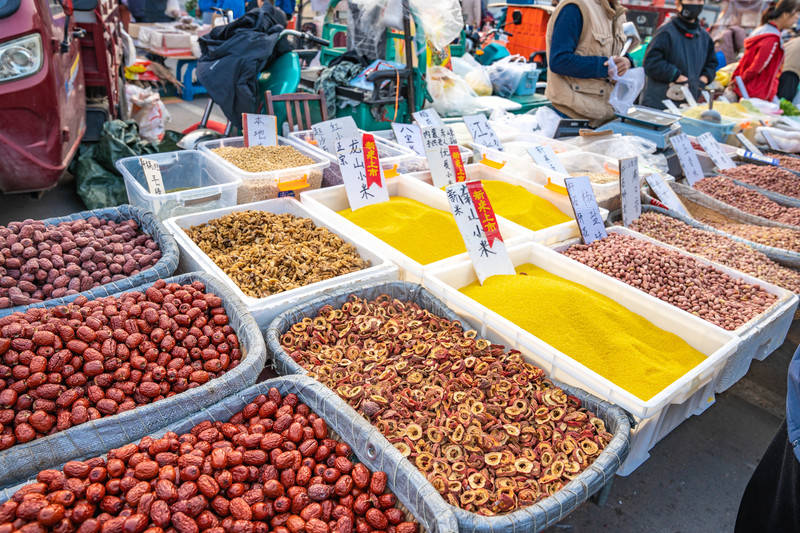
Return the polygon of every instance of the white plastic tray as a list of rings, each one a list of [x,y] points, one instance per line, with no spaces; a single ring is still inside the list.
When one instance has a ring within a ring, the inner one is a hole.
[[[384,170],[393,169],[400,173],[401,170],[400,165],[418,156],[416,153],[392,141],[390,141],[380,135],[375,135],[376,144],[381,165]],[[299,144],[303,144],[312,148],[329,159],[333,163],[337,164],[336,154],[331,154],[323,150],[316,142],[314,138],[314,134],[312,130],[303,130],[289,133],[289,138]],[[362,130],[358,130],[362,133],[375,133]]]
[[[467,257],[466,253],[425,265],[414,260],[357,225],[339,215],[338,211],[350,208],[344,187],[340,185],[307,192],[301,194],[301,201],[309,210],[322,219],[331,227],[339,229],[366,244],[399,266],[401,271],[401,279],[405,281],[420,282],[424,271],[434,266],[461,257]],[[449,204],[445,194],[407,175],[402,175],[387,181],[390,196],[401,196],[416,200],[434,208],[449,212]],[[498,217],[498,225],[506,245],[526,240],[529,236],[527,230],[524,231],[517,225]]]
[[[277,315],[305,300],[319,296],[323,293],[370,281],[396,280],[398,276],[397,267],[382,255],[357,237],[328,224],[296,200],[289,198],[280,198],[236,206],[200,213],[171,218],[164,223],[175,236],[181,250],[180,267],[183,271],[204,271],[215,275],[231,288],[245,304],[256,320],[261,329],[265,329]],[[248,210],[257,210],[280,214],[288,213],[300,217],[310,218],[317,226],[325,227],[338,235],[345,241],[355,246],[362,258],[369,261],[371,266],[365,269],[314,283],[264,298],[257,298],[246,295],[231,278],[206,255],[189,237],[183,229],[202,224],[230,213]]]
[[[498,216],[504,220],[510,225],[516,226],[520,233],[528,233],[531,240],[545,244],[551,244],[561,242],[568,239],[580,237],[579,230],[577,224],[574,220],[574,213],[568,197],[550,190],[532,181],[520,179],[509,173],[489,167],[483,164],[474,164],[465,166],[467,181],[482,180],[497,180],[520,186],[524,188],[533,194],[547,200],[562,212],[573,219],[550,227],[535,231],[515,223],[503,217],[498,212]],[[408,177],[420,180],[433,188],[431,175],[429,171],[407,174]],[[604,221],[608,219],[609,211],[600,207],[601,215]],[[445,195],[444,192],[434,189],[438,193]]]
[[[453,310],[476,323],[484,324],[481,334],[522,352],[530,362],[544,369],[549,377],[581,388],[625,409],[637,419],[638,425],[632,434],[630,454],[620,470],[620,475],[628,475],[647,459],[649,450],[662,438],[685,419],[704,410],[714,402],[714,385],[725,364],[740,342],[736,336],[687,313],[680,312],[670,305],[606,276],[537,243],[525,243],[509,247],[509,254],[515,266],[529,262],[565,279],[577,282],[614,300],[662,329],[676,334],[708,358],[648,401],[642,400],[494,312],[461,293],[459,289],[475,281],[476,276],[468,259],[426,270],[424,285]]]

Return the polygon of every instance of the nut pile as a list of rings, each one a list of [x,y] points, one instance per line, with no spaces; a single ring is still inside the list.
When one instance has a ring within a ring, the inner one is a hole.
[[[360,257],[355,247],[324,227],[317,227],[311,219],[303,218],[288,214],[276,214],[263,211],[243,211],[232,213],[186,230],[187,235],[249,296],[260,298],[367,268],[369,263]]]
[[[0,451],[83,423],[148,404],[201,385],[237,366],[242,357],[238,341],[218,296],[205,292],[204,284],[196,281],[190,285],[168,284],[161,279],[144,291],[87,301],[82,295],[68,305],[44,309],[38,308],[0,318]]]
[[[773,152],[766,154],[770,157],[778,159],[780,166],[790,170],[796,171],[800,171],[800,158]]]
[[[607,238],[593,242],[589,245],[575,244],[562,253],[567,256],[675,306],[700,317],[727,330],[734,330],[766,310],[777,300],[776,296],[755,285],[751,285],[731,277],[717,269],[698,263],[695,259],[628,235],[610,233]]]
[[[800,177],[786,170],[772,166],[762,166],[751,164],[746,164],[730,169],[722,171],[725,176],[757,187],[782,194],[788,196],[800,198]]]
[[[52,225],[29,219],[19,222],[11,222],[0,230],[0,309],[39,302],[51,298],[58,298],[89,290],[97,286],[129,277],[153,266],[162,256],[157,244],[148,234],[142,233],[134,220],[119,222],[93,217]]]
[[[362,463],[352,464],[349,445],[328,438],[327,425],[292,393],[282,396],[274,387],[265,395],[259,395],[226,423],[205,421],[180,436],[170,431],[157,440],[147,436],[138,443],[111,450],[106,458],[67,462],[61,470],[43,470],[34,482],[24,486],[0,507],[0,532],[75,531],[82,533],[141,532],[214,533],[343,533],[381,531],[417,533],[418,523],[407,521],[392,492],[386,492],[387,475],[383,472],[371,473]]]
[[[717,199],[731,206],[751,214],[786,224],[800,226],[800,208],[785,207],[771,200],[757,192],[735,184],[730,179],[723,177],[707,177],[695,183],[694,188]]]
[[[696,254],[779,286],[796,293],[800,293],[800,273],[777,264],[762,253],[757,251],[742,243],[733,240],[725,236],[696,228],[674,218],[657,213],[644,213],[631,225],[631,229],[638,231],[658,240]]]
[[[448,502],[465,510],[489,516],[513,511],[553,494],[587,468],[611,440],[603,421],[545,378],[543,370],[525,362],[520,353],[476,337],[475,330],[464,331],[460,323],[441,318],[414,304],[382,295],[370,302],[353,296],[339,309],[324,305],[317,316],[295,324],[280,337],[283,348],[316,379],[330,387],[381,431],[428,479]]]

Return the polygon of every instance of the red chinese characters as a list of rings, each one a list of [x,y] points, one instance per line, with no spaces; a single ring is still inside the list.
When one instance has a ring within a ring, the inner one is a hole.
[[[363,146],[363,152],[366,176],[366,185],[368,189],[373,183],[379,187],[383,187],[381,177],[380,164],[376,145],[373,134],[363,134],[362,140]]]
[[[481,225],[486,236],[489,246],[493,246],[495,240],[503,241],[494,212],[488,197],[485,192],[480,181],[472,181],[467,183],[467,189],[474,205]]]

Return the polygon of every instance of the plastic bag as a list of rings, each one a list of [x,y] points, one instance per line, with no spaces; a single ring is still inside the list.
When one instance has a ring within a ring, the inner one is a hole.
[[[470,54],[466,54],[462,57],[453,57],[451,60],[453,71],[464,79],[473,91],[479,96],[486,96],[491,95],[493,89],[491,80],[483,65],[479,64]]]
[[[423,29],[425,37],[437,50],[442,50],[460,35],[463,25],[463,15],[459,0],[410,0],[410,7],[414,12]],[[402,3],[394,0],[397,5]]]
[[[127,111],[127,116],[136,121],[139,127],[139,134],[147,141],[156,142],[160,141],[166,130],[166,122],[170,121],[170,115],[157,92],[151,89],[139,87],[133,84],[125,84]]]
[[[384,58],[386,54],[386,41],[385,28],[390,27],[402,29],[402,3],[389,0],[348,0],[348,5],[351,17],[347,34],[348,44],[348,49],[354,50],[369,60]]]
[[[644,86],[645,80],[645,73],[642,67],[629,69],[624,75],[615,77],[616,82],[609,98],[609,103],[617,113],[626,113],[630,107],[634,104]],[[609,64],[614,64],[610,59]]]
[[[563,118],[551,108],[547,106],[539,107],[534,113],[522,114],[518,115],[497,110],[492,113],[490,117],[490,123],[496,132],[505,132],[514,131],[522,134],[535,133],[550,138],[554,136],[560,121]]]
[[[763,146],[770,146],[781,151],[792,153],[800,153],[800,132],[796,131],[792,131],[769,127],[757,127],[756,132],[755,139],[757,143]],[[764,134],[765,130],[776,146],[772,146],[767,140]]]
[[[527,63],[523,57],[518,55],[512,55],[501,59],[487,67],[487,71],[492,83],[495,93],[500,96],[507,97],[513,95],[516,91],[524,75],[530,72],[534,72],[538,70],[537,66],[531,63]]]
[[[433,99],[433,108],[442,116],[466,115],[475,113],[481,110],[483,106],[478,101],[475,93],[464,80],[448,69],[443,67],[430,67],[427,71],[427,88]]]

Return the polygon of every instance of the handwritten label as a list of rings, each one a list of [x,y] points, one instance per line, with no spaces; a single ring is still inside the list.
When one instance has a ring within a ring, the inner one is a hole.
[[[432,126],[442,126],[444,124],[440,116],[436,110],[432,108],[428,108],[420,111],[414,112],[412,115],[414,119],[421,128]]]
[[[393,131],[397,142],[421,156],[425,156],[425,149],[421,129],[417,124],[393,123],[391,125]]]
[[[336,153],[350,207],[354,211],[365,206],[388,201],[389,197],[388,190],[385,183],[373,134],[364,133],[357,136],[346,138],[336,141]]]
[[[642,209],[641,204],[640,181],[638,169],[638,157],[632,157],[619,160],[619,176],[623,225],[628,226],[638,218],[641,214]]]
[[[591,182],[587,176],[582,176],[578,177],[565,178],[565,184],[567,191],[583,241],[587,244],[607,237],[607,233],[597,203],[594,193],[591,187]]]
[[[687,210],[677,195],[659,173],[654,173],[649,175],[645,178],[648,184],[654,193],[667,209],[673,210],[686,216],[690,216]]]
[[[701,164],[692,146],[691,142],[686,134],[682,133],[671,136],[669,140],[679,160],[680,165],[689,184],[692,185],[704,177]]]
[[[780,166],[780,162],[778,159],[769,157],[762,154],[757,154],[752,152],[748,150],[741,149],[737,149],[736,154],[741,158],[750,161],[758,163],[766,164],[774,166]]]
[[[275,116],[258,114],[242,113],[243,132],[244,144],[246,147],[253,146],[273,146],[277,145],[277,120]]]
[[[503,152],[503,146],[495,132],[490,125],[485,115],[481,114],[464,116],[463,119],[475,143],[480,145],[498,150]]]
[[[426,155],[428,162],[433,184],[438,189],[457,182],[466,181],[466,170],[463,163],[459,149],[456,145],[449,145],[445,146],[440,146],[426,151]]]
[[[728,154],[724,151],[720,145],[710,132],[706,132],[696,138],[698,142],[706,153],[720,170],[725,170],[735,168],[736,165]]]
[[[742,133],[741,132],[736,134],[736,138],[740,143],[746,150],[758,155],[763,156],[763,154],[761,150]]]
[[[333,155],[337,155],[337,143],[341,140],[359,136],[359,130],[352,117],[347,117],[334,119],[314,124],[312,128],[314,139],[319,147],[323,150]]]
[[[662,102],[668,110],[675,114],[679,115],[681,114],[680,110],[671,99],[663,99]]]
[[[156,160],[141,157],[140,160],[140,164],[144,174],[148,187],[149,193],[156,195],[161,195],[165,194],[165,189],[159,164]]]
[[[552,148],[548,146],[535,146],[528,149],[528,153],[537,165],[552,171],[562,174],[569,174],[562,163],[558,158]]]
[[[697,106],[697,102],[686,84],[680,85],[680,89],[686,100],[688,104],[692,107]]]
[[[446,192],[451,209],[465,244],[480,283],[483,284],[486,279],[494,275],[512,275],[516,272],[509,257],[499,230],[499,226],[489,199],[480,181],[453,184],[447,187]]]
[[[430,127],[423,127],[421,130],[424,147],[426,151],[438,147],[453,145],[457,145],[456,137],[452,128],[445,126],[432,126]]]

